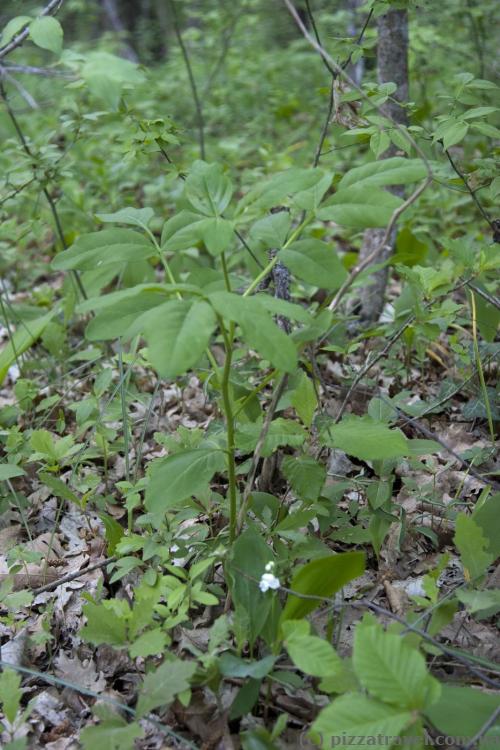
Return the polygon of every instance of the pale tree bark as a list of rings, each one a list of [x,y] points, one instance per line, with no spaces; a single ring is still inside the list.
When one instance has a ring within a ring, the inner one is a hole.
[[[408,102],[408,18],[406,10],[392,9],[378,19],[377,67],[379,83],[395,82],[397,89],[390,100],[384,105],[385,113],[399,125],[407,125],[407,114],[405,108],[399,105]],[[377,321],[383,309],[389,270],[385,267],[373,273],[363,292],[360,302],[360,323],[366,325]],[[360,261],[370,255],[383,239],[385,229],[369,229],[365,231],[360,254]],[[396,232],[394,231],[390,241],[376,259],[376,263],[384,262],[392,256]],[[384,154],[384,158],[394,156],[398,149],[392,144]],[[391,192],[401,196],[404,191],[398,186],[390,188]]]
[[[122,53],[124,57],[132,62],[138,62],[138,56],[135,50],[128,40],[129,32],[123,21],[118,7],[117,0],[102,0],[102,5],[111,28],[121,36],[122,40]]]

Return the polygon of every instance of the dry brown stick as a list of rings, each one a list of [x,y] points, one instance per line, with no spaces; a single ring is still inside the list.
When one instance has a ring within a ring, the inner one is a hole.
[[[45,592],[50,591],[65,583],[70,582],[88,573],[101,568],[117,560],[117,556],[112,556],[92,565],[74,572],[66,575],[58,579],[36,589],[34,589],[33,594],[35,596]]]

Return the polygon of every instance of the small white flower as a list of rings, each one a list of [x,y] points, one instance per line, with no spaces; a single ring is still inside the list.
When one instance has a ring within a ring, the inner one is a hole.
[[[265,566],[265,571],[268,572],[272,572],[274,568],[275,564],[274,561],[269,561]]]
[[[277,590],[280,586],[280,580],[271,573],[264,573],[261,578],[259,584],[259,589],[264,593],[270,589]]]
[[[16,365],[18,364],[14,364],[8,368],[8,375],[11,382],[14,383],[18,380],[20,376],[20,372],[19,367]]]

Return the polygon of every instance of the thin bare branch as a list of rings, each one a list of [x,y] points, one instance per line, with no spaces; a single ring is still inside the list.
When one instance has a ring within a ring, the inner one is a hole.
[[[459,168],[452,157],[448,149],[444,149],[449,162],[454,171],[461,180],[481,214],[494,232],[495,230],[494,223],[485,210],[478,199],[474,190],[470,186],[465,175]]]
[[[171,10],[173,21],[174,31],[181,50],[189,80],[197,115],[198,130],[199,136],[200,157],[203,161],[205,158],[205,148],[204,119],[203,110],[190,60],[188,51],[183,39],[178,19],[177,11],[174,0],[169,0],[169,6]]]

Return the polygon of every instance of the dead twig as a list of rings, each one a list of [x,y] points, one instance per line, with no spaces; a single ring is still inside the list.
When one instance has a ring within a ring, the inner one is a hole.
[[[118,559],[117,556],[112,556],[92,565],[74,572],[66,575],[45,585],[39,587],[33,590],[33,595],[36,596],[45,592],[54,590],[63,584],[75,580],[84,575],[98,569],[102,568]]]

